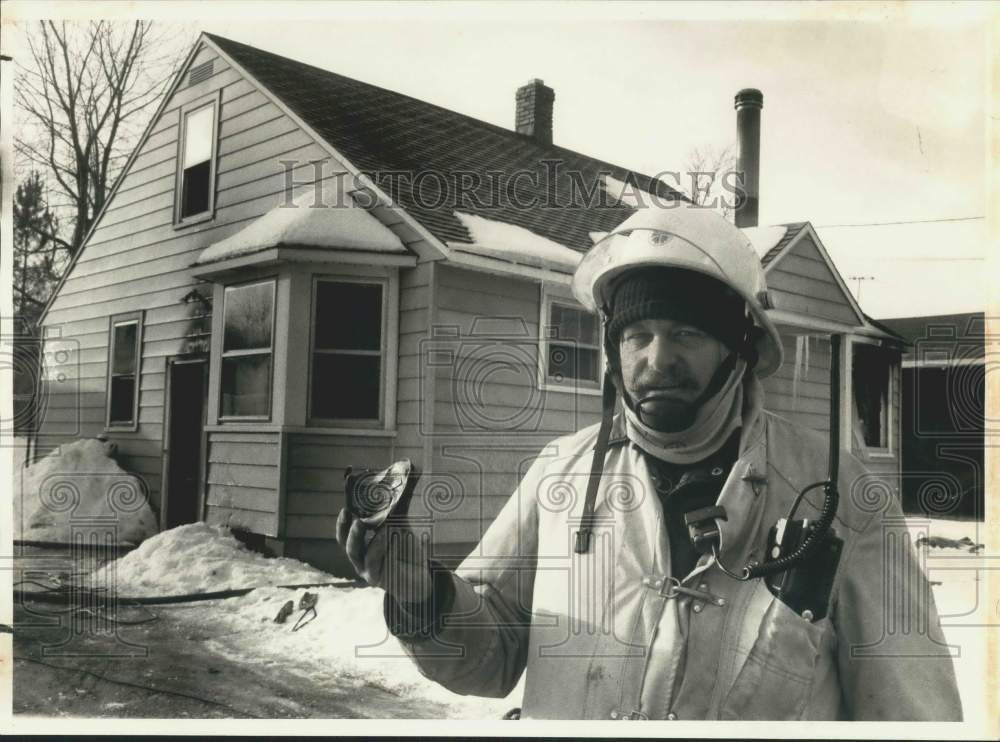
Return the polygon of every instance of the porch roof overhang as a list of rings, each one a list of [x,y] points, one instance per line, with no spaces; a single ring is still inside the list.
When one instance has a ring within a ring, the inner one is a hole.
[[[192,266],[194,276],[206,278],[240,269],[284,262],[347,263],[371,265],[414,266],[418,257],[408,250],[397,235],[366,210],[356,205],[352,198],[346,193],[337,205],[326,205],[314,189],[308,189],[288,204],[282,204],[256,219],[243,229],[205,249]]]

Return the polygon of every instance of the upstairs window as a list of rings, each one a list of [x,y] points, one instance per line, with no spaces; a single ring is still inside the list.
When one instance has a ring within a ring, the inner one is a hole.
[[[223,316],[224,320],[220,418],[268,419],[270,415],[275,291],[275,280],[225,287]]]
[[[178,203],[178,217],[180,222],[211,217],[214,201],[216,121],[217,106],[214,102],[183,113],[182,121]]]
[[[891,406],[891,383],[892,363],[889,353],[877,346],[864,343],[857,343],[852,345],[852,382],[856,432],[867,449],[888,450],[890,446]]]
[[[574,390],[581,389],[598,389],[602,370],[601,355],[600,323],[596,316],[566,302],[549,299],[543,303],[544,314],[542,338],[543,380],[546,385]]]
[[[137,425],[137,416],[139,385],[139,370],[141,359],[141,313],[112,316],[109,341],[107,426],[133,428]]]
[[[315,281],[310,401],[310,419],[320,421],[355,421],[378,422],[382,417],[384,386],[384,346],[386,313],[384,309],[385,287],[382,283],[356,282],[322,279]]]

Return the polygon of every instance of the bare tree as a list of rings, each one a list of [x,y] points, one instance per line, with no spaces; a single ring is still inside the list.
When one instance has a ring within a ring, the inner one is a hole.
[[[686,194],[694,203],[717,209],[727,219],[732,220],[735,195],[732,191],[733,181],[731,174],[736,170],[736,157],[734,152],[735,146],[731,144],[723,148],[707,147],[696,147],[689,152],[685,166],[685,170],[688,177]]]
[[[19,61],[15,87],[15,102],[22,120],[15,143],[17,154],[35,168],[41,168],[53,191],[51,205],[72,226],[72,235],[52,235],[57,245],[71,255],[79,249],[95,217],[105,203],[117,177],[152,109],[183,59],[174,43],[161,44],[166,33],[154,33],[152,23],[141,21],[126,25],[100,21],[79,24],[42,21],[26,34],[26,56]]]

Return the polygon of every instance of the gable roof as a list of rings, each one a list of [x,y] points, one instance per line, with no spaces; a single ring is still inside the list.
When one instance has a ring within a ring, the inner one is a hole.
[[[683,194],[652,178],[554,145],[543,145],[531,137],[386,89],[346,77],[206,32],[204,36],[232,59],[401,206],[443,244],[474,242],[456,211],[522,227],[538,235],[583,252],[591,246],[590,232],[610,230],[631,214],[634,208],[607,197],[602,204],[586,197],[587,192],[602,193],[605,174],[636,185],[638,189],[669,199],[687,199]],[[500,181],[490,173],[502,173]]]

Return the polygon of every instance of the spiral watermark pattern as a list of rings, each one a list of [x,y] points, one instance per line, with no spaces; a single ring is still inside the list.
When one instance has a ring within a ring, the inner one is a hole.
[[[540,485],[538,501],[541,508],[549,512],[556,513],[564,512],[573,508],[576,503],[578,494],[576,488],[572,483],[568,482],[561,476],[550,476]]]
[[[393,498],[398,486],[392,477],[383,477],[378,473],[372,473],[365,476],[357,483],[354,493],[354,506],[357,510],[360,517],[371,517],[389,508],[393,502]]]
[[[424,486],[423,495],[426,506],[432,513],[444,515],[452,513],[459,508],[465,499],[464,488],[456,476],[439,474],[434,476]]]
[[[611,481],[606,487],[606,501],[611,509],[620,512],[630,512],[636,510],[642,503],[641,485],[636,479]]]
[[[957,479],[949,475],[950,479],[955,483],[949,482],[946,476],[937,476],[923,483],[919,488],[917,498],[920,509],[929,515],[941,515],[949,513],[957,509],[961,502],[961,492],[957,485]]]
[[[74,510],[79,506],[81,499],[80,491],[75,482],[61,474],[49,476],[41,485],[39,493],[39,498],[42,505],[46,510],[55,513],[69,512]]]
[[[885,512],[889,507],[894,496],[889,485],[874,475],[867,475],[858,478],[853,485],[851,491],[851,499],[858,508],[864,512],[871,513]]]
[[[958,365],[948,370],[948,410],[952,423],[957,431],[977,431],[982,429],[984,423],[986,363]]]
[[[537,418],[541,408],[541,392],[535,383],[536,367],[535,359],[518,346],[493,345],[487,348],[479,348],[475,354],[461,358],[455,370],[452,386],[457,411],[475,427],[492,430],[520,430],[531,425]],[[499,405],[486,399],[485,392],[501,382],[518,388],[521,398],[514,401],[513,405]]]
[[[139,511],[147,502],[147,495],[144,484],[139,478],[134,480],[116,482],[110,487],[107,494],[109,506],[112,512],[131,513]]]

